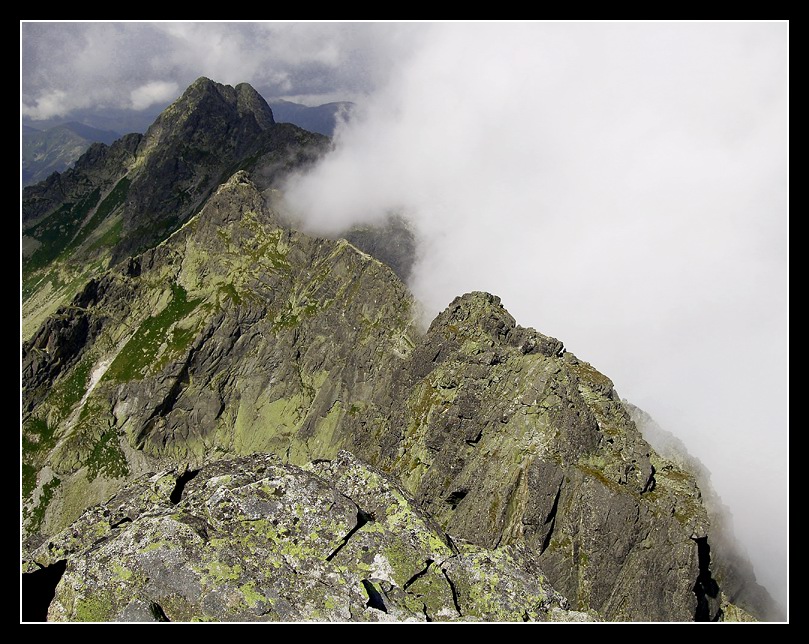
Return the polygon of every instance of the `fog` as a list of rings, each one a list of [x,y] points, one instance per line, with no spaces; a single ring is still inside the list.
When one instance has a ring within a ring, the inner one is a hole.
[[[716,489],[733,512],[738,537],[748,549],[760,581],[784,604],[786,599],[788,520],[788,57],[786,24],[602,24],[422,24],[418,46],[389,57],[387,80],[366,97],[357,116],[337,132],[335,151],[313,171],[289,184],[287,202],[311,231],[333,234],[354,223],[379,221],[391,209],[407,214],[423,243],[411,286],[432,317],[460,293],[483,289],[497,294],[519,323],[564,340],[566,347],[612,378],[620,394],[646,410],[708,466]]]

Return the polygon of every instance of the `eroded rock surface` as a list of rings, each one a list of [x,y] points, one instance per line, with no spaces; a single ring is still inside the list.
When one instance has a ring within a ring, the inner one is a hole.
[[[567,601],[555,592],[524,549],[513,545],[490,550],[450,540],[390,478],[342,451],[334,461],[303,469],[283,463],[276,456],[256,455],[208,464],[185,483],[179,498],[173,495],[180,479],[175,471],[148,475],[122,490],[108,502],[84,513],[75,523],[32,554],[41,565],[68,560],[48,612],[49,620],[108,621],[292,621],[425,621],[492,620],[532,621],[589,620],[594,616],[567,610]]]

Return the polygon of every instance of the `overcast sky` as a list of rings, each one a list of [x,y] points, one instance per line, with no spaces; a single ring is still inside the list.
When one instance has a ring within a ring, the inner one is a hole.
[[[786,23],[284,24],[26,24],[22,24],[22,114],[32,118],[68,116],[71,110],[102,105],[137,110],[169,102],[201,74],[228,84],[249,81],[268,98],[286,96],[312,104],[349,99],[359,103],[358,118],[337,133],[337,151],[314,172],[289,187],[289,204],[313,232],[333,232],[352,222],[377,220],[390,210],[401,210],[412,220],[422,240],[422,256],[411,285],[431,317],[462,292],[485,289],[499,295],[518,322],[565,341],[566,347],[613,379],[620,394],[639,405],[682,440],[712,470],[715,487],[734,513],[738,534],[754,561],[759,578],[782,603],[786,597],[788,513],[788,35]]]

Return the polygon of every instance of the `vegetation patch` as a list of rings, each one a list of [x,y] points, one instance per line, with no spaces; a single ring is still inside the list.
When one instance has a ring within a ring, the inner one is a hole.
[[[35,488],[37,480],[37,469],[29,463],[22,462],[22,467],[21,479],[22,487],[22,498],[28,498]]]
[[[92,208],[98,203],[100,196],[99,189],[94,191],[75,203],[69,202],[64,204],[52,214],[42,221],[24,230],[24,234],[37,240],[41,244],[28,259],[23,259],[23,273],[28,274],[44,267],[53,261],[70,245],[83,221]]]
[[[172,284],[172,299],[160,313],[145,320],[133,336],[115,358],[104,376],[105,380],[116,382],[124,382],[141,379],[150,371],[155,371],[163,367],[170,356],[175,355],[184,350],[193,339],[194,329],[184,329],[172,328],[175,324],[190,314],[201,303],[200,299],[188,300],[186,290],[180,285]],[[163,358],[158,361],[158,353],[165,343]]]
[[[23,423],[23,438],[22,440],[24,452],[35,452],[42,451],[48,447],[54,442],[53,439],[55,427],[48,424],[47,421],[41,418],[32,416]]]
[[[273,330],[276,331],[283,329],[291,329],[297,327],[304,318],[314,315],[318,309],[317,303],[313,302],[302,305],[290,301],[282,311],[277,315],[273,321]]]
[[[80,230],[71,244],[71,246],[76,246],[82,243],[89,235],[94,230],[113,212],[125,202],[131,180],[127,177],[123,177],[101,203],[87,224]]]
[[[118,219],[102,234],[89,246],[89,250],[93,250],[105,247],[109,248],[118,244],[122,238],[123,226],[123,219]]]
[[[22,490],[23,498],[29,497],[36,487],[37,472],[40,465],[41,456],[51,449],[55,443],[55,427],[48,424],[46,420],[36,417],[29,417],[22,426]]]
[[[120,478],[129,474],[128,464],[118,442],[118,435],[113,427],[104,432],[94,446],[86,462],[88,470],[88,480],[92,481],[100,475],[110,478]]]
[[[227,298],[233,301],[237,305],[242,303],[242,299],[238,292],[233,284],[229,282],[219,287],[220,292]]]
[[[35,533],[40,527],[44,519],[45,513],[53,497],[55,491],[61,483],[60,479],[54,478],[43,486],[43,487],[37,504],[30,513],[30,530]]]
[[[75,406],[81,399],[87,390],[93,361],[87,356],[75,366],[67,377],[62,379],[52,390],[47,399],[54,407],[57,412],[60,421],[67,417]]]
[[[596,479],[612,490],[618,492],[622,492],[626,491],[626,488],[616,481],[607,477],[605,473],[601,470],[588,464],[580,462],[575,466],[586,475]]]
[[[49,272],[41,271],[37,271],[28,274],[24,274],[22,282],[22,296],[24,302],[32,295],[47,284],[50,284],[54,291],[64,286],[64,282],[60,279],[58,270],[50,270]]]
[[[351,404],[347,411],[348,415],[352,417],[357,417],[362,415],[364,410],[367,405],[361,401],[360,402]]]
[[[255,214],[251,212],[246,214],[241,224],[253,233],[253,238],[246,242],[242,250],[249,259],[251,264],[266,267],[270,266],[281,272],[288,272],[292,269],[287,257],[289,250],[283,239],[284,232],[278,228],[268,232],[265,225],[257,220]]]

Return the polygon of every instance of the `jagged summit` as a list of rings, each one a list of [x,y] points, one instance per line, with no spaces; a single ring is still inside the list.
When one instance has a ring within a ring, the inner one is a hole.
[[[499,297],[486,292],[475,291],[456,297],[450,304],[431,324],[428,334],[434,334],[443,329],[451,329],[454,336],[472,338],[480,342],[505,343],[510,346],[518,347],[523,354],[538,352],[548,356],[560,356],[564,351],[564,344],[558,340],[544,335],[532,329],[526,329],[518,326],[515,320],[503,306]]]
[[[147,143],[156,144],[163,140],[164,136],[184,136],[191,142],[195,135],[205,139],[217,134],[217,126],[240,137],[247,135],[255,136],[275,124],[271,108],[255,89],[247,83],[242,83],[234,87],[217,83],[205,77],[201,77],[188,87],[184,93],[162,113],[146,133]]]

